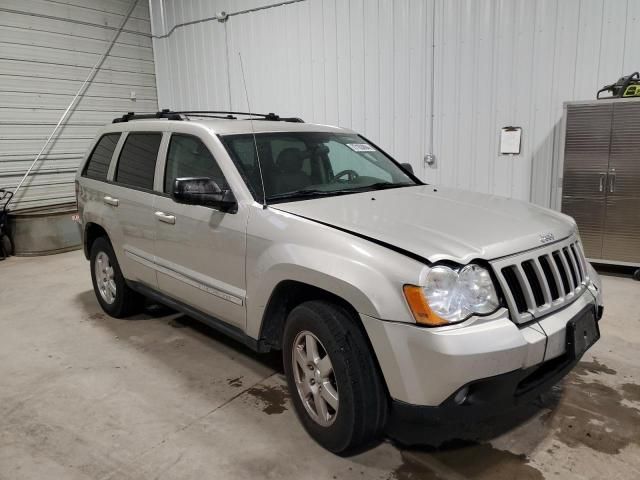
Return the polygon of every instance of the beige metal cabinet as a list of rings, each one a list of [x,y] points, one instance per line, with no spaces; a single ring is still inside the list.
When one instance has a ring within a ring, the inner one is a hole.
[[[562,211],[574,217],[578,223],[586,255],[591,259],[607,263],[640,266],[640,100],[602,101],[567,103],[565,113],[564,167],[562,189]]]

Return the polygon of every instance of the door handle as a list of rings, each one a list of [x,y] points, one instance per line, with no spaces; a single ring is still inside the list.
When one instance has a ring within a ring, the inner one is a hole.
[[[611,193],[615,192],[616,176],[615,170],[612,170],[609,174],[609,192]]]
[[[599,175],[599,192],[603,192],[605,187],[605,185],[606,173],[602,172]]]
[[[166,213],[160,211],[156,211],[155,214],[154,214],[159,221],[169,224],[175,224],[175,217],[174,215],[164,214]]]
[[[116,207],[119,205],[119,200],[115,198],[108,196],[103,197],[104,204],[110,205]]]

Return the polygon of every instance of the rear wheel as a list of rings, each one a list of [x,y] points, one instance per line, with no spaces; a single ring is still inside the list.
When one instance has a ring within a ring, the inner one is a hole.
[[[95,294],[103,310],[110,315],[117,318],[125,317],[138,312],[142,309],[144,299],[127,285],[121,271],[111,244],[105,237],[100,237],[94,241],[91,249],[90,260],[92,280]]]
[[[283,361],[287,380],[295,410],[308,433],[322,446],[335,453],[346,454],[371,444],[380,437],[386,420],[387,404],[385,391],[367,343],[350,312],[338,305],[320,300],[306,302],[293,309],[287,319],[283,341]]]

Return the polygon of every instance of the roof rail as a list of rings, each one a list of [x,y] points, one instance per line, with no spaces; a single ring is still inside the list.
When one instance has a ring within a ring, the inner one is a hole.
[[[121,117],[113,119],[112,123],[120,123],[127,122],[131,120],[147,119],[164,118],[171,120],[182,120],[181,116],[173,112],[168,109],[162,109],[164,110],[155,113],[151,113],[137,114],[134,112],[129,112]]]
[[[160,119],[164,118],[170,120],[181,120],[188,119],[188,115],[235,120],[238,116],[261,117],[256,120],[279,121],[299,123],[304,123],[303,120],[297,117],[281,117],[274,113],[263,114],[247,112],[227,111],[192,110],[186,111],[172,111],[169,109],[165,109],[155,113],[147,113],[137,114],[134,112],[129,112],[121,117],[115,118],[111,123],[120,123],[127,122],[131,120],[150,119]]]
[[[297,123],[304,123],[303,119],[296,117],[281,117],[274,113],[263,114],[250,112],[226,111],[217,111],[197,110],[192,111],[181,111],[171,112],[171,113],[187,115],[193,115],[197,116],[201,115],[205,116],[209,114],[214,115],[227,115],[224,117],[218,117],[221,118],[236,119],[235,115],[258,117],[262,117],[261,120],[274,121],[281,121]]]

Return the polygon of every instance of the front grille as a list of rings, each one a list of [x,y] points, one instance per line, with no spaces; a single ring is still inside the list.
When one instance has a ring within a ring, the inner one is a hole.
[[[505,297],[514,322],[523,323],[550,313],[570,303],[580,295],[588,283],[587,264],[579,241],[572,237],[565,240],[543,247],[512,256],[502,258],[491,262]]]

